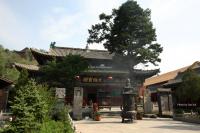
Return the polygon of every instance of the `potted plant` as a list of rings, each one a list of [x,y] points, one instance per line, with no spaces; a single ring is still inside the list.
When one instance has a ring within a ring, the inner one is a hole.
[[[94,120],[99,121],[101,120],[101,115],[99,111],[95,111],[97,112],[94,112]]]
[[[143,115],[142,112],[137,112],[136,117],[137,120],[142,120]]]
[[[199,116],[200,116],[200,107],[196,108],[196,111]]]

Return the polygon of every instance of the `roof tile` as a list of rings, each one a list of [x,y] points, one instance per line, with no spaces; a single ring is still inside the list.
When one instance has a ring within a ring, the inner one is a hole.
[[[166,82],[175,78],[178,74],[178,73],[183,72],[190,68],[190,69],[194,69],[200,67],[200,62],[198,61],[194,62],[193,64],[179,69],[165,73],[158,76],[152,77],[145,80],[144,86],[147,86],[160,83],[165,82]]]

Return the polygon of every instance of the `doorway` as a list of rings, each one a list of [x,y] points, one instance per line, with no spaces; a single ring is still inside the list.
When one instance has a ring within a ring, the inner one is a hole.
[[[88,98],[88,103],[91,99],[93,103],[96,103],[97,101],[97,94],[95,93],[88,93],[87,100]]]

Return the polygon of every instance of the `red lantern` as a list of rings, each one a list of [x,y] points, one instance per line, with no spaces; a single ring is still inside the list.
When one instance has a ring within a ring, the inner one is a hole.
[[[76,81],[77,80],[80,80],[80,76],[76,75],[78,76],[75,76]]]
[[[108,76],[107,79],[112,80],[114,78],[112,76]]]

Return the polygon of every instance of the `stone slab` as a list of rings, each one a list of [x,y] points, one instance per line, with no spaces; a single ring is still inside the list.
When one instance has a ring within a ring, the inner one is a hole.
[[[198,124],[193,124],[184,122],[176,121],[171,120],[173,119],[167,118],[156,118],[158,119],[144,118],[143,120],[139,120],[135,121],[132,123],[121,123],[121,118],[119,117],[117,118],[102,118],[102,120],[97,122],[97,121],[88,120],[76,121],[75,123],[77,131],[77,133],[199,133],[200,131],[200,125]]]

